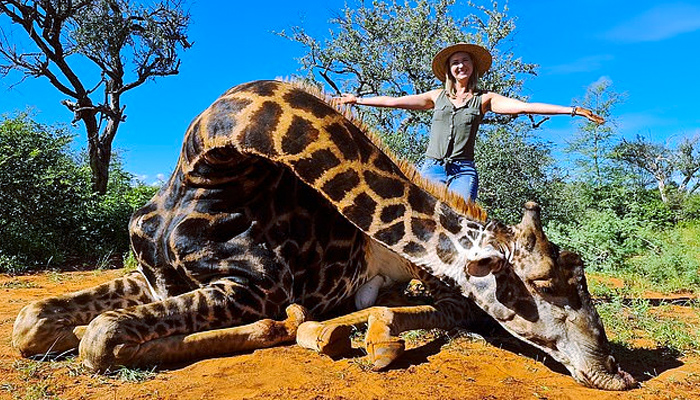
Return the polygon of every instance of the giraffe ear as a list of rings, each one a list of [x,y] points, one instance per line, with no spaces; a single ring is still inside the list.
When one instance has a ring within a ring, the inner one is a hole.
[[[466,269],[468,275],[478,277],[483,277],[491,273],[495,273],[501,270],[503,265],[503,259],[500,257],[494,256],[490,256],[468,262]]]

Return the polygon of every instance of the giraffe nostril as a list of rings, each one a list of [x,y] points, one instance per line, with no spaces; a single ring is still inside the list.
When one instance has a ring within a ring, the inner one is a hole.
[[[617,373],[618,368],[617,367],[617,363],[615,359],[612,355],[610,355],[606,358],[605,363],[606,369],[611,373]]]

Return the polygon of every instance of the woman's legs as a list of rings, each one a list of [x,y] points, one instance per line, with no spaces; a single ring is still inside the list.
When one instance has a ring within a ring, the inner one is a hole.
[[[446,167],[448,176],[447,183],[449,189],[461,195],[468,200],[476,201],[478,193],[478,175],[473,161],[455,161],[448,163]]]
[[[423,177],[431,181],[444,184],[447,184],[448,176],[444,165],[440,161],[430,158],[426,158],[423,162],[420,168],[420,172]]]
[[[440,161],[426,157],[420,168],[420,172],[423,177],[435,182],[446,184],[449,189],[461,195],[468,200],[476,201],[478,190],[478,175],[473,161],[456,161],[448,162],[444,164]]]

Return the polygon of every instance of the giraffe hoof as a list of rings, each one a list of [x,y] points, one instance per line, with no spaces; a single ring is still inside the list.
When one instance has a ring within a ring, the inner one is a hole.
[[[300,325],[305,322],[308,318],[308,311],[303,306],[296,304],[290,304],[286,309],[287,317],[285,321],[285,324],[292,335],[295,335]]]
[[[352,348],[350,337],[352,330],[352,326],[338,325],[333,325],[329,326],[315,321],[308,321],[300,325],[297,331],[297,343],[302,347],[317,351],[332,358],[337,357],[350,352]]]
[[[375,371],[380,371],[384,369],[405,352],[405,343],[403,339],[396,338],[392,338],[388,341],[385,341],[373,343],[367,343],[366,347],[373,365],[372,370]]]

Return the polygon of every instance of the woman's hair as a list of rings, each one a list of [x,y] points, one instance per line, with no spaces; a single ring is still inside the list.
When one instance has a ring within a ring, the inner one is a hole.
[[[455,79],[452,75],[450,71],[450,56],[445,62],[446,66],[445,71],[446,69],[445,90],[447,95],[452,98],[456,97]],[[469,78],[467,85],[468,90],[476,92],[478,83],[478,73],[475,68]],[[472,59],[471,53],[470,55],[468,52],[470,59]]]

